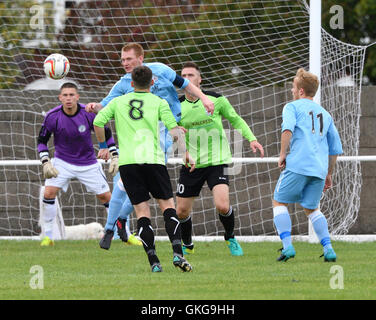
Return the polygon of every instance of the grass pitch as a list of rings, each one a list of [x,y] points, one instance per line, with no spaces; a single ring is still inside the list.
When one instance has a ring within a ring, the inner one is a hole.
[[[277,300],[333,299],[340,300],[372,300],[376,299],[375,271],[376,259],[376,242],[356,243],[332,242],[337,255],[337,263],[324,263],[323,258],[319,258],[322,252],[322,245],[299,242],[294,243],[297,254],[295,258],[285,262],[277,262],[279,243],[268,242],[256,243],[241,243],[245,256],[232,257],[224,241],[205,242],[195,242],[195,254],[185,256],[193,267],[192,273],[183,273],[172,265],[172,250],[169,242],[157,242],[156,247],[163,269],[163,273],[151,273],[145,252],[142,247],[124,245],[120,240],[113,241],[109,252],[99,248],[98,241],[56,241],[54,247],[40,247],[39,241],[15,241],[1,240],[0,245],[0,300],[31,300],[35,299],[62,300],[107,300]]]

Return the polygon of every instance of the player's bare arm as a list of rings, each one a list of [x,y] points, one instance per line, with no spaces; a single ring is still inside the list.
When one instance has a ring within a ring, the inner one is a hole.
[[[188,92],[191,95],[200,99],[202,102],[205,108],[209,114],[213,114],[214,110],[214,104],[200,89],[190,82],[184,90]]]
[[[103,107],[100,103],[90,102],[92,103],[88,103],[85,108],[85,111],[91,113],[91,112],[94,113],[98,113]]]
[[[94,129],[97,139],[99,143],[100,148],[98,154],[98,159],[102,159],[106,161],[109,160],[110,156],[109,150],[105,139],[105,129],[94,125]]]
[[[256,153],[257,151],[257,149],[260,153],[260,157],[263,158],[264,156],[264,150],[262,146],[257,140],[254,140],[250,142],[250,146],[253,153]]]
[[[194,171],[195,169],[195,162],[194,160],[186,149],[185,138],[185,134],[187,131],[184,127],[180,126],[176,126],[169,131],[173,139],[173,141],[178,143],[178,154],[183,158],[184,164],[187,168],[190,167],[190,172]]]
[[[329,161],[328,172],[325,180],[324,191],[325,191],[332,187],[332,175],[335,165],[338,155],[332,155],[330,156],[329,157]]]
[[[189,172],[193,172],[195,169],[196,165],[195,161],[192,157],[188,151],[186,151],[185,154],[184,164],[186,168],[190,167],[190,168]]]
[[[278,162],[278,167],[282,170],[285,168],[286,164],[286,160],[287,152],[290,142],[292,136],[292,132],[288,130],[286,130],[282,133],[281,138],[281,147],[280,154]]]

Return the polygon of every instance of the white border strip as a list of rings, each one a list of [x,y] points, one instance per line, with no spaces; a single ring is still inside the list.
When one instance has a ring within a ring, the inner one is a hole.
[[[376,241],[376,235],[369,234],[367,235],[339,235],[331,236],[331,240],[335,241],[352,242],[372,242]],[[236,239],[240,242],[281,242],[279,236],[236,236]],[[224,240],[223,236],[194,236],[192,241],[203,242],[222,241]],[[0,240],[41,240],[40,236],[0,236]],[[309,235],[302,236],[296,235],[292,237],[293,241],[302,242],[309,242]],[[157,241],[169,241],[169,238],[166,236],[156,236],[155,239]]]

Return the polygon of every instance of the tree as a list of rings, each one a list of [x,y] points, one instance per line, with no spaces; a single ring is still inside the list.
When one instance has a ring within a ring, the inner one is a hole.
[[[69,10],[65,28],[58,39],[64,54],[71,58],[71,74],[80,79],[80,84],[99,86],[110,85],[124,72],[119,63],[119,53],[123,44],[129,42],[140,42],[146,51],[146,62],[156,61],[163,62],[179,71],[186,60],[192,60],[199,64],[205,77],[205,86],[257,86],[285,81],[286,70],[291,70],[291,78],[297,65],[301,65],[301,61],[306,61],[300,52],[296,53],[297,47],[308,56],[307,48],[307,37],[293,38],[285,35],[290,32],[291,24],[308,29],[308,22],[303,4],[295,1],[266,1],[238,2],[231,0],[214,0],[206,1],[192,0],[184,1],[180,0],[168,1],[159,0],[131,1],[109,0],[111,1],[92,1],[76,3]],[[301,16],[294,16],[298,10]]]
[[[334,37],[346,43],[350,43],[356,45],[370,45],[376,42],[376,2],[373,0],[344,0],[340,1],[332,0],[322,1],[322,23],[325,30]],[[368,77],[369,84],[376,84],[376,44],[367,48],[363,73],[366,78],[366,85]],[[334,6],[340,6],[343,10],[343,29],[339,28],[336,29],[332,27],[331,22],[333,15],[329,10]]]
[[[38,66],[33,58],[38,54],[39,49],[32,45],[31,41],[45,40],[44,46],[54,46],[48,41],[53,39],[50,27],[53,25],[51,15],[48,13],[51,12],[51,4],[43,4],[43,6],[33,1],[14,0],[0,2],[0,75],[1,79],[0,86],[3,89],[13,87],[15,83],[24,82],[28,76],[33,77],[33,69],[42,74],[41,62]],[[43,31],[43,39],[40,39],[40,35]],[[43,45],[42,41],[37,44]]]
[[[162,7],[152,14],[160,21],[152,24],[150,30],[156,39],[150,46],[150,59],[160,60],[160,51],[164,50],[165,56],[161,61],[171,65],[175,70],[180,70],[184,62],[192,60],[198,63],[204,75],[206,86],[223,86],[230,85],[255,87],[273,83],[284,82],[286,77],[286,70],[291,70],[291,78],[302,60],[302,56],[295,51],[303,47],[306,52],[307,37],[288,38],[286,34],[290,33],[291,24],[308,29],[308,20],[302,16],[295,16],[296,11],[303,8],[302,4],[295,1],[271,1],[237,2],[226,0],[211,0],[194,7],[192,11],[188,13],[183,11],[186,7],[181,7],[175,12],[166,14]]]
[[[53,52],[63,53],[70,59],[71,67],[70,76],[77,79],[84,87],[112,85],[124,72],[119,63],[121,46],[128,42],[139,42],[144,46],[147,61],[161,61],[179,71],[185,61],[192,60],[199,64],[206,80],[205,85],[257,86],[283,82],[290,72],[292,77],[297,67],[308,67],[308,31],[309,25],[303,1],[289,0],[263,1],[203,0],[116,0],[70,1],[71,6],[66,10],[65,28],[57,33],[54,26],[54,15],[51,1],[38,2],[30,0],[8,0],[0,2],[0,75],[3,80],[0,88],[7,88],[16,84],[21,85],[43,76],[41,65],[44,57]],[[323,1],[323,27],[335,37],[347,43],[360,44],[364,45],[365,41],[371,43],[376,41],[376,4],[374,0],[342,0],[340,4],[344,10],[344,29],[330,29],[330,21],[333,16],[330,12],[331,7],[338,4],[336,0]],[[37,46],[25,46],[26,42],[38,38],[38,30],[31,28],[30,22],[35,14],[30,9],[36,4],[44,8],[43,24],[44,28],[44,36]],[[376,83],[376,46],[368,48],[364,72],[372,83]]]

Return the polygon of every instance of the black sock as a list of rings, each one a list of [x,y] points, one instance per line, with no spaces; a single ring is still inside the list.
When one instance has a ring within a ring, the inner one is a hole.
[[[225,235],[224,236],[225,240],[227,240],[231,238],[234,238],[234,226],[235,222],[234,219],[234,215],[233,210],[231,205],[227,214],[219,214],[219,218],[224,227],[225,231]]]
[[[43,201],[44,203],[53,205],[54,203],[55,205],[55,198],[51,199],[45,198],[44,196]]]
[[[152,228],[150,219],[146,217],[142,217],[137,220],[137,224],[138,234],[141,239],[142,240],[144,249],[148,256],[148,259],[151,266],[155,263],[159,263],[159,260],[156,254],[155,247],[155,241],[154,232]]]
[[[192,235],[192,221],[191,216],[186,217],[188,218],[183,219],[179,219],[181,227],[181,232],[183,244],[188,248],[191,249],[193,249]]]
[[[181,243],[181,228],[179,220],[176,213],[176,210],[172,208],[167,208],[163,213],[163,215],[165,223],[165,228],[170,240],[174,254],[176,254],[183,255]]]

